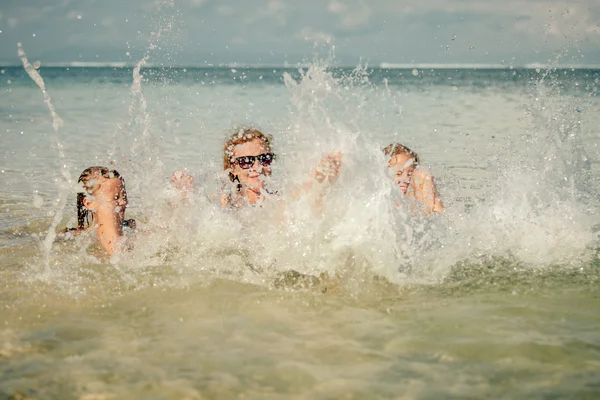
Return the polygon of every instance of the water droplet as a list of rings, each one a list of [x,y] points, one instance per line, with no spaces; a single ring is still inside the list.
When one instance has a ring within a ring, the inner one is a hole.
[[[414,76],[418,76],[419,72],[415,67],[412,71],[412,75]]]
[[[41,208],[42,207],[44,203],[44,199],[39,195],[38,194],[34,194],[33,197],[33,203],[34,207],[39,208]]]

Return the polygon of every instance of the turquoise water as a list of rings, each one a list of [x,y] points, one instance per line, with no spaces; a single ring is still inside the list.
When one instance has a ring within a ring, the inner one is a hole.
[[[512,68],[414,68],[409,69],[393,68],[373,68],[366,66],[362,68],[368,75],[369,82],[380,85],[385,82],[392,86],[406,86],[419,88],[429,85],[442,85],[480,88],[499,87],[520,87],[533,85],[543,76],[549,75],[549,79],[557,81],[562,88],[571,92],[590,93],[597,97],[597,86],[600,75],[600,69],[578,69],[561,67],[556,69]],[[143,69],[145,83],[152,84],[187,85],[191,84],[242,85],[283,84],[282,74],[287,72],[297,79],[300,75],[300,71],[307,71],[307,67],[276,67],[148,67]],[[81,83],[91,85],[111,84],[129,86],[131,82],[133,67],[47,67],[41,66],[39,70],[44,77],[56,85]],[[5,87],[11,85],[35,87],[21,66],[0,67],[3,71],[0,75],[0,86]],[[356,68],[330,68],[336,76],[348,75],[355,72]]]
[[[599,242],[600,178],[598,70],[388,70],[244,68],[143,69],[142,94],[131,94],[132,69],[43,67],[39,70],[64,125],[56,135],[41,93],[21,68],[5,67],[0,72],[1,169],[0,211],[0,399],[32,398],[99,399],[122,398],[422,398],[598,398],[600,394]],[[274,136],[278,161],[273,183],[284,190],[303,180],[321,154],[332,149],[345,152],[341,177],[329,191],[323,215],[311,216],[304,201],[289,201],[284,225],[271,223],[264,209],[235,214],[222,212],[212,198],[219,186],[222,139],[232,126],[243,123],[256,124]],[[110,260],[77,242],[56,242],[49,251],[41,244],[57,211],[64,211],[59,228],[73,223],[75,195],[61,173],[61,166],[74,178],[87,166],[112,162],[125,177],[132,204],[127,213],[141,222],[130,253]],[[381,148],[394,140],[413,147],[436,178],[448,212],[430,220],[390,205],[397,200],[384,170]],[[197,191],[190,208],[173,210],[166,206],[173,196],[167,181],[175,169],[184,169],[196,177]]]

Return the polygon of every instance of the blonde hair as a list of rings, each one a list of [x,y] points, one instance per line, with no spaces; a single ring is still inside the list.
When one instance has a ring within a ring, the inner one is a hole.
[[[419,165],[419,157],[416,152],[403,145],[399,143],[392,143],[383,149],[384,154],[392,158],[398,155],[405,154],[412,158],[414,161],[414,165]]]
[[[97,178],[104,178],[109,179],[118,178],[124,182],[123,179],[116,170],[109,170],[108,168],[100,166],[94,166],[86,169],[79,175],[78,183],[82,184],[84,191],[77,194],[77,229],[86,229],[90,224],[90,210],[87,209],[84,204],[84,200],[87,195],[92,194],[96,191],[99,183]]]
[[[229,171],[229,177],[233,183],[236,178],[231,171],[234,162],[233,151],[234,147],[257,139],[262,141],[264,146],[268,152],[272,152],[272,147],[271,143],[272,137],[269,135],[263,133],[257,129],[253,128],[240,128],[236,130],[224,144],[224,153],[223,164],[224,170]]]

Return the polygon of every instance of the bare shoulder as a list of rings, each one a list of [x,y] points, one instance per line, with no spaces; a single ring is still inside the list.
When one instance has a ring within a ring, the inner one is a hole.
[[[433,177],[431,174],[429,170],[422,168],[417,168],[413,173],[413,178],[416,179],[423,180],[432,179]]]
[[[417,168],[413,173],[412,177],[413,183],[415,187],[420,187],[429,186],[433,185],[433,177],[430,172],[426,169]]]

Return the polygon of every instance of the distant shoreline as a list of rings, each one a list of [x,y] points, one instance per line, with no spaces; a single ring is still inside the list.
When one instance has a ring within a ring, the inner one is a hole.
[[[367,65],[365,69],[390,70],[468,70],[558,70],[600,70],[600,65],[556,65],[536,64],[514,65],[492,64],[406,64],[381,63],[377,65]],[[288,69],[309,68],[312,64],[242,64],[231,63],[225,64],[185,65],[174,65],[170,66],[147,64],[142,69],[154,69],[158,68],[187,70],[188,69],[196,70],[203,69]],[[129,69],[134,68],[135,64],[123,62],[68,62],[64,63],[42,63],[40,68],[106,68]],[[23,67],[19,64],[13,63],[0,63],[0,69],[5,68],[18,68]],[[329,67],[333,69],[354,69],[358,66],[343,65],[341,66],[336,65]]]

